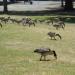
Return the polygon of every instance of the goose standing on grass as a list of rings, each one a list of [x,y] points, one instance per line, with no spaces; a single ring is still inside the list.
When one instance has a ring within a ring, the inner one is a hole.
[[[49,55],[53,55],[55,59],[57,59],[57,55],[55,51],[50,49],[51,48],[38,48],[34,50],[35,53],[39,53],[41,55],[40,60],[41,61],[44,56],[44,59],[42,60],[46,60],[46,56]]]

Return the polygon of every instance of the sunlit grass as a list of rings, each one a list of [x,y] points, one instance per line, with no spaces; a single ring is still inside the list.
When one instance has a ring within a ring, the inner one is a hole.
[[[57,30],[51,26],[49,26],[45,24],[36,24],[36,27],[32,26],[30,28],[27,26],[25,27],[21,25],[13,24],[7,23],[9,24],[4,24],[2,29],[0,29],[0,75],[75,75],[75,25],[71,23],[66,23],[66,27],[65,30],[61,29]],[[33,53],[34,49],[38,48],[40,47],[48,47],[52,49],[53,50],[55,50],[58,56],[58,59],[56,60],[54,60],[53,56],[48,56],[47,58],[51,60],[49,61],[39,61],[40,56],[37,54]],[[62,36],[62,40],[61,41],[58,37],[57,40],[50,40],[50,39],[47,34],[50,31],[55,32],[60,34]]]

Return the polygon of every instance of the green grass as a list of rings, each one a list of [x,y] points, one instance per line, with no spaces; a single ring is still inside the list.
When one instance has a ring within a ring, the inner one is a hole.
[[[24,27],[21,25],[13,24],[7,23],[9,24],[4,24],[2,29],[0,29],[0,75],[75,75],[75,25],[72,23],[66,23],[66,27],[65,30],[61,29],[57,30],[51,26],[50,26],[43,24],[37,24],[36,27],[31,26],[30,29],[28,26]],[[48,56],[47,58],[51,60],[49,61],[39,61],[40,56],[37,54],[33,53],[34,49],[38,48],[40,47],[48,47],[55,50],[58,56],[58,59],[56,60],[54,60],[53,56]],[[50,40],[50,39],[47,34],[50,31],[55,32],[60,34],[62,36],[62,40],[61,41],[58,37],[57,40]]]

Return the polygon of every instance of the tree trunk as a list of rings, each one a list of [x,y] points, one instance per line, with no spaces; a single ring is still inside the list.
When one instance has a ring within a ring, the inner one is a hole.
[[[61,0],[61,7],[65,6],[64,5],[63,0]]]
[[[7,5],[7,0],[3,0],[4,10],[3,12],[6,13],[8,12]]]
[[[73,0],[65,0],[65,9],[68,10],[73,10]]]

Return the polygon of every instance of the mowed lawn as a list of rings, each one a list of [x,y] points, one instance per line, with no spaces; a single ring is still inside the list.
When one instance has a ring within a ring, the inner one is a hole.
[[[51,26],[47,25],[43,23],[44,24],[36,24],[36,27],[32,26],[30,28],[27,26],[23,27],[25,26],[20,25],[7,23],[3,25],[3,28],[0,28],[0,75],[75,75],[75,24],[73,23],[66,23],[66,26],[64,30],[62,29],[57,30]],[[52,55],[50,55],[46,58],[50,60],[51,61],[39,61],[40,55],[36,53],[32,52],[37,48],[41,48],[39,47],[47,47],[51,49],[56,51],[58,57],[56,61]],[[49,31],[58,33],[62,36],[62,40],[61,40],[57,37],[56,36],[57,40],[51,40],[47,34],[49,32],[51,32]]]

